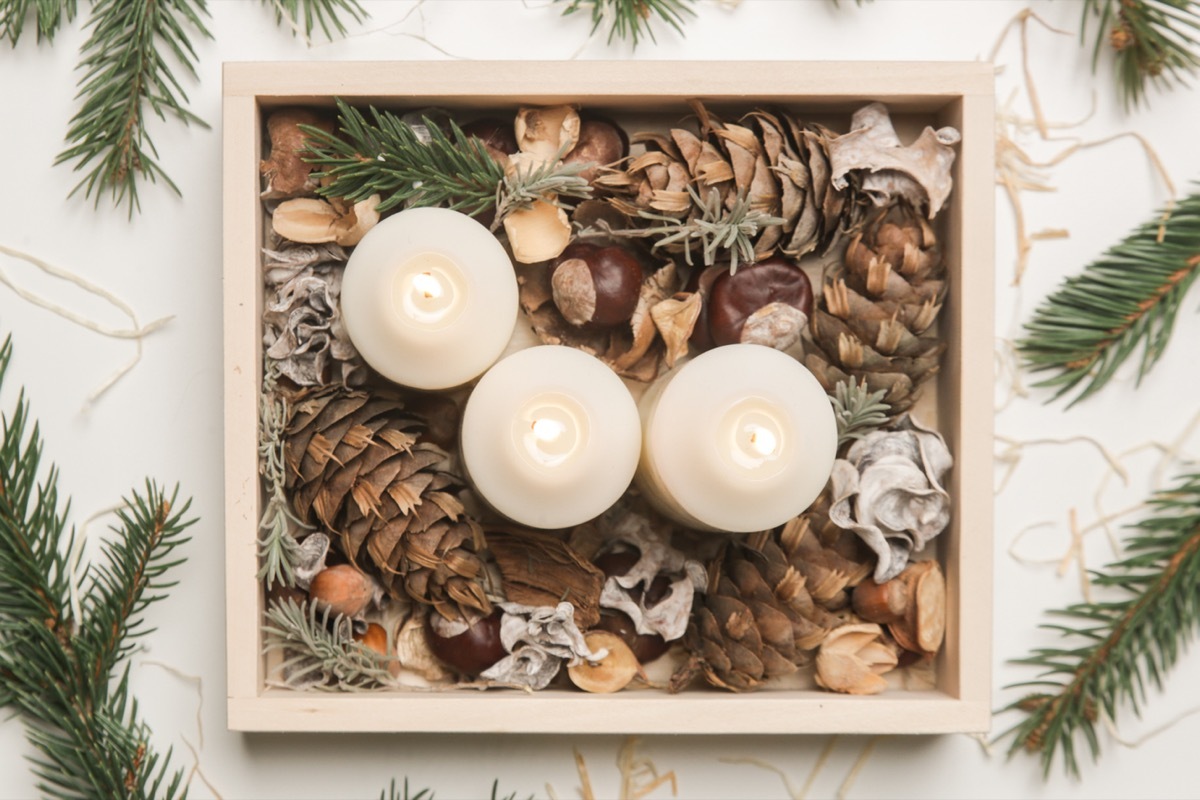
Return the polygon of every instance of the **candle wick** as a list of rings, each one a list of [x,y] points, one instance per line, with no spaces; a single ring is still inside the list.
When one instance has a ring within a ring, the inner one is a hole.
[[[547,442],[551,442],[559,438],[565,432],[565,426],[561,423],[551,419],[537,419],[532,422],[531,429],[535,437],[540,441]]]
[[[422,294],[425,299],[431,299],[440,298],[444,291],[443,287],[440,281],[429,272],[423,272],[413,277],[413,285],[416,290]]]

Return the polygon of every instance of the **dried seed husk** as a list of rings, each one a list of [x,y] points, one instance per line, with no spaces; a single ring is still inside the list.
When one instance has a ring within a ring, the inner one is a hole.
[[[502,576],[503,592],[509,601],[528,606],[553,606],[564,600],[573,606],[576,624],[583,629],[591,628],[599,621],[599,600],[604,581],[603,573],[568,546],[564,541],[550,534],[513,529],[503,530],[488,529],[487,542]]]
[[[586,633],[585,638],[588,647],[594,651],[606,650],[605,655],[597,661],[583,660],[568,667],[568,677],[579,688],[590,693],[610,693],[619,691],[627,686],[641,669],[640,664],[627,644],[617,635],[608,631],[596,630]]]

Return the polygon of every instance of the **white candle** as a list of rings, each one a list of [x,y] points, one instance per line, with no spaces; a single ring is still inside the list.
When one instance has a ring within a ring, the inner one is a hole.
[[[761,345],[737,344],[712,349],[660,379],[642,398],[643,450],[635,482],[653,506],[684,525],[700,529],[745,532],[764,530],[783,524],[806,509],[825,486],[836,454],[837,436],[836,423],[828,397],[812,374],[791,356]]]
[[[502,246],[484,226],[460,212],[436,208],[417,208],[402,211],[376,225],[355,248],[346,265],[341,298],[341,310],[346,331],[364,360],[382,375],[398,384],[424,390],[448,389],[472,381],[497,360],[512,335],[518,308],[517,284],[513,267]]]
[[[641,444],[641,433],[637,407],[626,387],[610,369],[593,356],[565,346],[539,346],[517,352],[496,364],[475,386],[463,413],[461,436],[462,457],[467,476],[479,495],[501,514],[517,522],[537,528],[565,528],[592,519],[614,504],[628,488],[637,466]]]

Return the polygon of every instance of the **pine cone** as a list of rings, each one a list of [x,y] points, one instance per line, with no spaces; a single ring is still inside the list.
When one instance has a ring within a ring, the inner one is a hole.
[[[465,515],[456,495],[464,486],[446,470],[448,454],[425,438],[425,425],[419,417],[404,410],[401,400],[337,388],[300,395],[285,433],[286,485],[300,519],[319,524],[338,535],[344,555],[353,563],[378,575],[388,593],[399,598],[402,591],[418,602],[431,605],[445,617],[457,620],[465,609],[489,615],[491,607],[481,584],[484,570],[479,554],[485,544],[479,524]]]
[[[671,691],[679,691],[701,670],[709,684],[734,691],[755,690],[768,679],[795,672],[840,620],[815,604],[807,589],[805,577],[788,562],[788,557],[780,546],[778,534],[759,533],[742,543],[732,543],[709,566],[708,592],[696,598],[692,620],[683,640],[692,657],[671,679]]]
[[[827,143],[835,135],[820,125],[801,123],[787,113],[752,112],[738,124],[724,124],[696,100],[691,105],[699,120],[699,135],[682,128],[671,129],[670,134],[636,133],[631,141],[644,145],[646,152],[632,160],[623,171],[611,172],[596,179],[595,186],[613,193],[612,204],[634,219],[643,211],[674,216],[684,220],[702,216],[695,198],[706,199],[715,188],[725,208],[731,210],[740,195],[748,198],[751,209],[785,219],[784,224],[765,227],[755,238],[755,256],[762,259],[778,249],[794,258],[815,250],[824,253],[831,248],[841,231],[851,225],[858,206],[833,185]]]
[[[861,232],[854,235],[847,246],[843,268],[827,276],[822,298],[811,322],[812,345],[807,348],[806,364],[830,394],[838,382],[853,377],[864,380],[871,391],[886,390],[885,400],[897,416],[914,405],[921,385],[938,371],[943,344],[929,330],[941,310],[945,292],[943,261],[936,237],[927,221],[902,202],[876,214]]]
[[[779,532],[779,542],[791,565],[805,577],[805,585],[814,601],[826,610],[837,611],[847,607],[851,599],[851,590],[873,572],[874,560],[868,553],[864,553],[857,536],[832,525],[827,516],[820,511],[811,510],[788,522]],[[831,537],[828,543],[822,540],[820,530]],[[843,541],[842,533],[851,534],[850,539]]]

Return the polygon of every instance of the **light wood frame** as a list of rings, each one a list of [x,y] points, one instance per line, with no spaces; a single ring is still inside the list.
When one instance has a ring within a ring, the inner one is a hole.
[[[224,65],[224,269],[226,596],[229,729],[244,731],[419,731],[517,733],[907,733],[986,732],[990,724],[992,578],[993,232],[994,121],[993,68],[986,63],[653,62],[236,63]],[[651,109],[693,97],[745,107],[775,103],[803,111],[844,113],[875,99],[895,111],[925,114],[937,125],[953,125],[963,133],[944,233],[950,289],[940,326],[948,345],[936,395],[939,423],[957,460],[948,487],[953,499],[953,523],[940,539],[948,586],[947,638],[938,662],[938,688],[931,692],[890,691],[874,697],[852,697],[817,691],[773,690],[741,695],[699,690],[672,696],[652,690],[600,695],[554,690],[531,694],[514,691],[321,694],[267,688],[260,627],[264,594],[257,578],[256,536],[262,501],[257,468],[257,413],[261,379],[261,247],[264,219],[258,195],[263,109],[286,104],[329,104],[335,95],[354,102],[398,106],[482,107],[570,102],[584,105]]]

